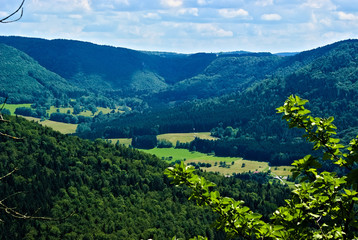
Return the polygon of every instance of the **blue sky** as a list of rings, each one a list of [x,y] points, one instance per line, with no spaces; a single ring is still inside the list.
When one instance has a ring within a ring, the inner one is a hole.
[[[290,52],[308,50],[341,40],[352,38],[358,38],[358,0],[353,0],[26,0],[24,7],[24,17],[18,22],[0,25],[0,35],[13,35],[44,38],[49,39],[73,39],[87,41],[95,43],[141,50],[179,52],[183,53],[235,51],[240,50],[259,52]],[[0,17],[5,16],[17,7],[21,0],[0,0]]]

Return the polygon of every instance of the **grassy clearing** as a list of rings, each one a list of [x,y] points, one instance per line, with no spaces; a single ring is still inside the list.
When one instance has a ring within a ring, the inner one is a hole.
[[[64,108],[65,107],[58,108],[54,107],[56,106],[51,106],[49,110],[46,111],[50,116],[51,114],[57,112],[64,113],[68,114],[67,113],[69,110],[71,114],[73,112],[73,108],[72,107]]]
[[[156,148],[152,149],[146,150],[141,150],[143,151],[157,156],[162,159],[172,161],[180,160],[181,161],[187,161],[187,162],[196,160],[201,161],[207,160],[212,162],[209,163],[224,161],[225,162],[229,162],[242,158],[240,158],[218,157],[209,155],[203,153],[197,152],[190,152],[190,151],[186,149],[164,148]]]
[[[186,149],[164,148],[153,148],[155,149],[141,150],[148,153],[153,154],[166,161],[173,162],[177,160],[184,161],[186,164],[191,163],[210,163],[212,166],[208,168],[204,167],[201,168],[203,171],[218,172],[225,175],[232,175],[233,173],[256,172],[266,172],[270,169],[273,173],[273,176],[287,176],[291,175],[292,166],[280,166],[275,169],[277,167],[269,167],[268,162],[261,162],[257,161],[245,160],[241,158],[223,157],[218,157],[198,152],[191,152]],[[220,167],[220,162],[225,162],[228,167]]]
[[[203,171],[218,172],[225,175],[231,175],[234,173],[255,172],[265,172],[268,167],[268,163],[266,162],[251,161],[249,160],[237,159],[233,160],[233,158],[230,158],[231,162],[227,163],[227,167],[220,167],[220,161],[215,161],[214,164],[212,160],[198,160],[186,161],[186,163],[194,162],[197,163],[199,162],[204,163],[210,163],[213,165],[212,166],[208,168],[204,167],[201,168]],[[215,162],[217,163],[215,167]]]
[[[79,116],[79,115],[81,116],[92,117],[99,114],[101,111],[103,114],[107,114],[111,112],[112,112],[113,109],[100,107],[97,107],[97,112],[93,115],[92,111],[86,110],[75,115]],[[51,109],[46,112],[50,115],[53,113],[58,112],[62,113],[66,113],[66,115],[69,111],[71,115],[73,112],[73,107],[63,108],[65,107],[56,108],[55,106],[51,106],[50,108]],[[116,110],[114,111],[117,112],[122,112],[124,111]]]
[[[118,138],[114,139],[105,139],[107,140],[114,144],[117,144],[115,143],[119,142],[119,144],[123,144],[127,146],[131,145],[131,143],[132,139],[130,138]]]
[[[245,160],[238,157],[234,158],[230,157],[219,157],[198,152],[191,152],[186,149],[164,148],[153,148],[155,149],[143,150],[142,151],[158,156],[161,159],[171,162],[178,160],[188,163],[192,162],[197,163],[199,162],[204,163],[210,163],[212,166],[208,168],[202,167],[204,171],[218,172],[222,174],[229,175],[234,173],[253,172],[257,171],[260,172],[264,172],[271,170],[274,176],[287,176],[291,175],[292,166],[269,167],[268,163],[264,162]],[[184,142],[190,142],[196,137],[204,139],[216,139],[210,135],[210,132],[202,132],[200,133],[176,133],[162,134],[157,136],[158,140],[163,139],[170,141],[175,145],[177,141]],[[130,145],[131,143],[131,138],[121,138],[119,139],[109,139],[115,144],[118,140],[121,144]],[[230,168],[219,167],[221,162],[226,162],[226,165]],[[218,164],[215,166],[215,162]]]
[[[205,171],[218,172],[222,174],[229,175],[236,173],[260,171],[268,171],[269,167],[267,162],[263,162],[244,160],[241,158],[223,157],[219,157],[208,155],[203,153],[195,152],[191,152],[186,149],[162,148],[156,148],[148,150],[141,150],[148,153],[153,154],[164,160],[170,161],[172,162],[178,160],[185,161],[187,164],[192,162],[197,163],[210,163],[212,166],[208,168],[204,167],[200,168]],[[231,167],[227,168],[219,167],[221,162],[226,162],[226,165]]]
[[[30,108],[31,106],[31,104],[6,104],[5,107],[7,109],[11,112],[11,116],[12,114],[13,116],[16,109],[17,108],[21,107],[25,107]]]
[[[175,147],[176,142],[178,141],[184,143],[193,141],[196,137],[203,139],[206,139],[213,140],[217,138],[210,136],[210,132],[200,132],[198,133],[172,133],[157,135],[157,139],[160,140],[166,140],[170,141]],[[112,141],[112,143],[116,143],[118,140],[121,144],[130,145],[132,140],[131,138],[116,138],[114,139],[106,139]]]
[[[77,124],[72,124],[57,122],[49,120],[42,121],[41,122],[39,118],[27,117],[23,117],[26,118],[28,120],[32,121],[32,120],[41,124],[41,125],[49,127],[64,134],[71,134],[76,132]]]
[[[276,167],[271,167],[271,172],[276,175],[279,176],[283,177],[286,176],[292,175],[291,173],[291,169],[293,169],[293,166],[280,166]]]
[[[184,143],[193,141],[196,137],[203,139],[215,140],[217,138],[210,136],[210,132],[199,132],[197,133],[174,133],[162,134],[157,136],[158,140],[163,139],[170,141],[173,145],[175,145],[177,141]]]

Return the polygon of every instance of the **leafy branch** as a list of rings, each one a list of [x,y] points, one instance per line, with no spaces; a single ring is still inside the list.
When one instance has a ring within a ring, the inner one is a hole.
[[[195,200],[199,206],[208,206],[220,215],[215,224],[218,229],[222,229],[232,238],[239,237],[249,239],[357,239],[358,235],[358,189],[358,171],[357,167],[358,157],[358,136],[350,142],[350,146],[346,147],[339,143],[340,139],[334,138],[336,126],[333,125],[333,117],[326,119],[309,116],[310,112],[304,106],[308,101],[295,96],[290,96],[285,102],[283,106],[277,109],[278,113],[282,113],[290,128],[300,128],[305,130],[305,138],[314,144],[313,150],[321,149],[324,151],[322,160],[330,160],[335,164],[346,169],[347,174],[343,176],[337,176],[336,172],[318,171],[321,166],[317,158],[309,155],[293,163],[293,177],[299,181],[292,193],[291,199],[286,199],[286,205],[278,208],[273,214],[271,221],[267,223],[261,220],[261,215],[253,212],[245,206],[243,201],[237,201],[231,198],[223,197],[216,191],[209,190],[214,184],[195,174],[193,168],[186,166],[182,163],[168,169],[164,172],[168,177],[173,178],[174,185],[187,185],[192,191],[190,199]]]

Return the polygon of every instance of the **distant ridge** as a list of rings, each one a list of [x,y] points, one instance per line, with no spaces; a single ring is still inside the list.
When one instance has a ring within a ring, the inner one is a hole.
[[[300,52],[283,52],[279,53],[275,53],[275,55],[282,56],[282,57],[293,56],[299,53]]]
[[[19,54],[23,52],[44,68],[60,77],[64,86],[70,86],[63,89],[75,89],[75,96],[94,95],[104,95],[110,99],[127,98],[138,98],[143,100],[151,106],[178,103],[195,99],[207,99],[237,92],[241,92],[269,77],[273,77],[277,75],[284,76],[297,70],[323,56],[333,49],[346,43],[354,43],[358,40],[346,40],[311,50],[298,53],[294,52],[288,52],[272,54],[268,52],[249,52],[244,50],[216,53],[203,53],[187,54],[153,51],[138,51],[124,48],[99,45],[87,42],[60,39],[52,40],[11,36],[0,36],[0,42],[17,49]],[[56,87],[51,87],[50,91],[55,98],[60,96],[61,88],[57,92]],[[15,66],[5,65],[13,71],[19,70],[20,65]],[[24,81],[21,78],[15,81]]]

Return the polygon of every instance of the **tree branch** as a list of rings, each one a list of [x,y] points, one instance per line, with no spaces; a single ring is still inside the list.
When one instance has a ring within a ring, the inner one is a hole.
[[[16,140],[24,140],[24,138],[20,138],[9,135],[4,133],[0,132],[0,136],[2,136]]]
[[[0,201],[0,209],[3,209],[6,213],[15,218],[22,219],[42,220],[51,221],[61,221],[72,216],[75,212],[73,212],[64,217],[60,218],[55,218],[39,216],[33,216],[25,214],[23,214],[15,210],[15,208],[8,207],[8,206],[3,203],[4,199]],[[11,194],[13,195],[7,197],[6,199],[15,195],[20,193],[22,192],[17,192],[19,193]],[[0,221],[2,221],[1,218]]]
[[[14,172],[18,170],[16,167],[14,170],[1,177],[0,176],[0,180],[1,180],[9,176],[14,173]]]
[[[0,19],[0,23],[10,23],[15,22],[21,19],[23,15],[23,5],[25,1],[26,0],[22,0],[21,4],[20,5],[16,10],[6,17],[2,19]],[[20,15],[17,19],[13,20],[8,20],[9,18],[13,16],[17,13],[19,13],[17,12],[21,11]]]

